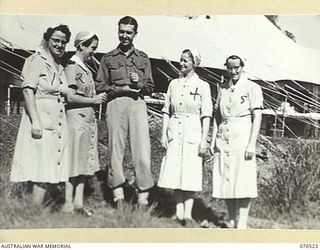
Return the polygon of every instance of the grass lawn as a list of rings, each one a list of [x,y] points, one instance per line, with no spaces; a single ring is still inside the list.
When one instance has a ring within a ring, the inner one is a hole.
[[[124,212],[120,212],[113,208],[110,202],[110,191],[106,186],[106,167],[109,163],[108,155],[106,150],[107,140],[106,125],[104,121],[99,121],[99,147],[101,170],[87,183],[85,204],[94,210],[94,216],[86,218],[78,214],[64,214],[59,209],[63,201],[63,187],[57,187],[51,191],[54,201],[48,199],[47,206],[38,207],[31,205],[30,196],[27,184],[14,184],[9,182],[10,169],[20,117],[14,114],[9,117],[3,114],[0,117],[0,159],[0,228],[5,229],[12,228],[16,229],[33,228],[177,228],[182,227],[170,219],[174,212],[174,205],[171,192],[167,190],[156,189],[152,191],[150,199],[153,205],[145,212],[135,209],[136,191],[133,185],[134,179],[130,153],[127,149],[124,161],[125,174],[128,181],[126,189],[128,203],[125,207]],[[308,199],[301,203],[299,197],[295,199],[291,190],[291,196],[286,196],[286,183],[292,183],[283,177],[292,172],[279,173],[277,166],[283,156],[281,152],[292,146],[290,141],[276,138],[260,138],[259,140],[258,152],[258,170],[259,196],[253,203],[249,220],[249,227],[256,229],[320,229],[320,207],[319,200],[313,197],[320,197],[316,190],[319,180],[315,180],[312,187],[305,191],[309,194]],[[225,226],[223,222],[226,217],[226,208],[224,202],[211,198],[211,187],[212,163],[203,164],[203,192],[199,193],[194,206],[193,216],[199,224],[208,227],[217,228]],[[152,151],[152,164],[151,168],[155,181],[158,179],[160,165],[164,152],[160,145],[161,119],[154,118],[150,120],[150,132]],[[319,164],[319,160],[309,164]],[[280,163],[284,165],[283,172],[286,168],[286,163]],[[314,171],[313,167],[310,171]]]

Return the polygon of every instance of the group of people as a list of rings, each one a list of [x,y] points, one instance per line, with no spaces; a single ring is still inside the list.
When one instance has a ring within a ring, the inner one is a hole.
[[[80,32],[75,36],[74,45],[77,51],[64,68],[60,63],[71,34],[67,25],[61,25],[48,29],[44,34],[40,49],[26,60],[22,73],[24,81],[22,85],[25,105],[17,138],[10,179],[14,182],[32,181],[33,185],[32,197],[35,203],[42,204],[47,188],[52,184],[65,183],[65,203],[62,210],[69,213],[78,212],[88,216],[92,216],[92,211],[84,207],[83,200],[84,186],[87,178],[100,169],[97,145],[97,128],[94,106],[107,101],[106,117],[108,132],[108,149],[111,162],[108,168],[108,186],[112,189],[114,202],[118,209],[122,209],[125,199],[123,186],[126,181],[123,170],[123,162],[127,138],[130,137],[130,146],[135,174],[135,183],[138,190],[138,207],[145,208],[148,204],[149,193],[155,184],[150,168],[151,154],[147,110],[144,96],[152,94],[154,86],[150,61],[147,55],[134,47],[133,40],[138,31],[138,23],[133,17],[125,16],[118,23],[119,46],[102,57],[95,82],[88,66],[99,43],[99,38],[95,33],[86,31]],[[255,153],[255,146],[260,126],[263,97],[261,89],[256,83],[249,81],[243,71],[244,59],[234,54],[227,58],[225,65],[230,76],[229,80],[220,84],[213,120],[213,108],[209,84],[199,78],[194,69],[200,65],[201,57],[198,51],[190,47],[182,51],[180,62],[180,76],[169,84],[163,110],[163,121],[161,143],[166,150],[161,166],[158,182],[158,187],[173,189],[176,206],[176,213],[173,219],[184,225],[193,223],[192,214],[195,192],[202,191],[202,168],[203,158],[209,150],[214,156],[213,173],[213,197],[226,200],[231,228],[246,228],[252,198],[257,196]],[[207,142],[212,119],[213,125],[211,144]]]

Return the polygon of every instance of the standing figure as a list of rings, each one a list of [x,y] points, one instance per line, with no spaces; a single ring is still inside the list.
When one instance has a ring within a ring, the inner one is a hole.
[[[60,25],[47,30],[43,35],[42,45],[37,52],[26,59],[22,72],[23,80],[22,87],[25,100],[25,109],[23,112],[17,138],[11,173],[10,180],[14,182],[24,182],[29,181],[33,182],[33,201],[38,204],[42,204],[45,193],[49,185],[68,181],[68,159],[67,136],[67,128],[64,104],[64,96],[67,91],[67,83],[62,65],[60,64],[60,60],[65,51],[66,45],[69,41],[71,34],[67,25]]]
[[[92,59],[93,54],[98,46],[98,37],[92,32],[83,31],[78,33],[75,38],[74,45],[77,49],[76,53],[70,60],[65,68],[65,72],[69,87],[67,98],[68,103],[67,108],[67,116],[69,143],[69,180],[66,184],[65,203],[63,211],[68,212],[76,211],[86,216],[91,216],[92,212],[83,206],[83,200],[84,186],[86,179],[100,169],[99,164],[97,138],[97,125],[95,116],[94,105],[100,105],[106,98],[105,92],[96,96],[94,80],[92,74],[87,65]]]
[[[257,137],[259,133],[261,121],[261,111],[263,107],[263,97],[261,87],[248,79],[243,71],[244,63],[240,56],[232,55],[226,59],[225,65],[230,77],[229,81],[222,83],[219,89],[220,95],[218,103],[218,109],[214,118],[213,127],[213,134],[210,149],[214,154],[213,181],[213,197],[226,200],[231,227],[240,228],[246,228],[252,198],[257,197],[257,179],[255,151]]]
[[[183,224],[194,224],[192,218],[192,210],[195,192],[202,191],[202,157],[206,153],[207,147],[207,139],[212,111],[211,91],[208,83],[200,79],[195,72],[195,68],[200,64],[200,55],[195,49],[187,49],[182,52],[180,61],[181,69],[181,77],[172,81],[169,86],[163,109],[163,121],[162,144],[167,150],[166,154],[162,162],[158,185],[160,187],[174,189],[174,196],[176,203],[176,214],[174,218]]]
[[[117,48],[105,54],[101,61],[97,77],[96,91],[106,91],[108,95],[108,101],[106,115],[108,130],[108,142],[111,161],[111,165],[108,171],[108,186],[113,189],[113,196],[118,208],[122,208],[124,197],[123,185],[126,181],[123,171],[123,159],[128,135],[129,135],[136,185],[139,190],[138,199],[138,203],[143,207],[148,204],[149,189],[153,187],[154,183],[150,169],[150,143],[147,110],[146,104],[143,98],[144,95],[150,95],[153,90],[153,84],[150,61],[147,55],[133,46],[133,40],[137,33],[138,24],[134,18],[127,16],[121,18],[118,24],[118,35],[120,43]]]

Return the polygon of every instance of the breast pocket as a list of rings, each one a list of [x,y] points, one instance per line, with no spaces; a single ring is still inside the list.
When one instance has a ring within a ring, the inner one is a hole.
[[[120,80],[125,78],[128,77],[126,67],[125,69],[125,65],[119,62],[112,62],[114,63],[110,63],[110,77],[112,82]]]
[[[142,81],[144,77],[145,72],[145,68],[146,68],[145,64],[144,64],[140,62],[135,64],[136,70],[139,76],[139,79]]]

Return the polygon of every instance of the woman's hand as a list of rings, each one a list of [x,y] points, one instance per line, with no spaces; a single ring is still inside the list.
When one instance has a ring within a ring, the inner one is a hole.
[[[167,133],[163,133],[162,137],[161,138],[161,144],[163,148],[167,149],[168,147],[168,138],[166,134]]]
[[[211,143],[209,147],[209,152],[211,155],[212,157],[214,154],[214,145],[215,147],[214,143]]]
[[[199,146],[199,153],[198,153],[200,157],[204,157],[206,156],[207,148],[208,148],[207,146],[207,142],[205,141],[201,141],[200,145]]]
[[[101,93],[99,94],[92,98],[94,98],[94,104],[100,105],[101,104],[106,101],[107,101],[107,94],[105,93]]]
[[[31,135],[33,139],[41,139],[42,137],[42,127],[39,121],[34,121],[31,126]]]
[[[211,143],[209,147],[209,148],[208,152],[209,151],[207,156],[208,158],[207,157],[206,162],[209,162],[213,160],[214,158],[214,148],[215,144],[213,143]]]
[[[255,153],[255,145],[249,143],[246,149],[245,154],[245,160],[252,160]]]

